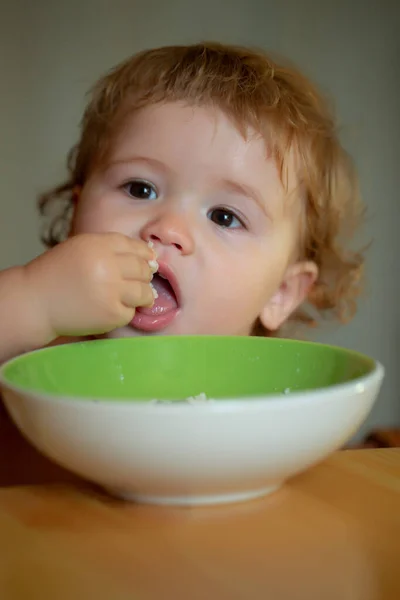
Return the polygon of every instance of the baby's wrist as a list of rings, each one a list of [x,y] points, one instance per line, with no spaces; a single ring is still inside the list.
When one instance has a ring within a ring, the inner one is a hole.
[[[37,303],[31,290],[25,267],[14,267],[0,273],[0,363],[22,353],[36,349],[49,343],[54,337],[41,311],[36,310]]]
[[[55,339],[58,335],[54,329],[51,322],[51,317],[48,309],[49,305],[49,299],[44,285],[37,278],[29,263],[28,265],[21,267],[21,292],[24,296],[26,305],[25,319],[27,328],[32,331],[34,336],[41,340],[40,346],[46,345]]]

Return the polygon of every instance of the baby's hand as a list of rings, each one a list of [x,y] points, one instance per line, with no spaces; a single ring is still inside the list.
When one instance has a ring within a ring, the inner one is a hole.
[[[131,239],[121,234],[111,233],[78,235],[46,252],[24,267],[30,301],[34,303],[34,314],[38,315],[49,330],[49,335],[55,337],[104,333],[128,324],[134,316],[136,307],[152,306],[154,298],[150,284],[152,277],[152,269],[148,262],[155,258],[152,250],[143,241]]]

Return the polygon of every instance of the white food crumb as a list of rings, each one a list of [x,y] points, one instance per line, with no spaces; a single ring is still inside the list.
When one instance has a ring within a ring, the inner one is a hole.
[[[158,297],[158,293],[156,289],[152,283],[150,283],[151,288],[153,293],[154,299],[157,299]]]
[[[285,394],[289,394],[291,390],[289,389],[291,388],[285,388],[283,393]]]
[[[148,263],[153,274],[157,272],[159,268],[159,264],[158,264],[157,260],[153,259],[154,260],[150,260],[149,263]],[[148,244],[149,248],[153,249],[154,247],[154,243],[150,240],[149,239]]]
[[[213,401],[207,397],[205,393],[201,393],[201,394],[194,396],[189,397],[184,400],[180,401],[183,403],[192,404],[192,405],[205,403]],[[168,400],[162,400],[154,399],[150,401],[150,404],[172,404],[170,403],[176,404],[176,402],[172,402]]]
[[[201,394],[187,398],[186,401],[191,404],[194,404],[208,402],[209,400],[206,395],[205,393],[201,393]]]
[[[159,268],[159,265],[157,261],[155,260],[150,260],[149,263],[148,263],[153,274],[157,272]]]

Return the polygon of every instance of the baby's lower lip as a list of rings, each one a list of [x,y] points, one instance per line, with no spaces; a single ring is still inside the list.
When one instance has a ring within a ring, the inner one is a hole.
[[[164,329],[174,321],[179,312],[178,308],[159,314],[149,314],[142,312],[138,309],[129,325],[138,330],[146,332],[156,332]]]

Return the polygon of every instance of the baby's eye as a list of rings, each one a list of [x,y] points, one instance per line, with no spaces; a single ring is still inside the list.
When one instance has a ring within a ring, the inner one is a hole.
[[[236,215],[232,211],[225,208],[213,208],[207,215],[209,219],[217,225],[222,228],[230,229],[243,228],[244,226],[243,221]]]
[[[143,200],[153,200],[157,199],[158,195],[156,187],[152,184],[144,180],[136,179],[138,180],[133,180],[126,183],[121,187],[133,198]]]

